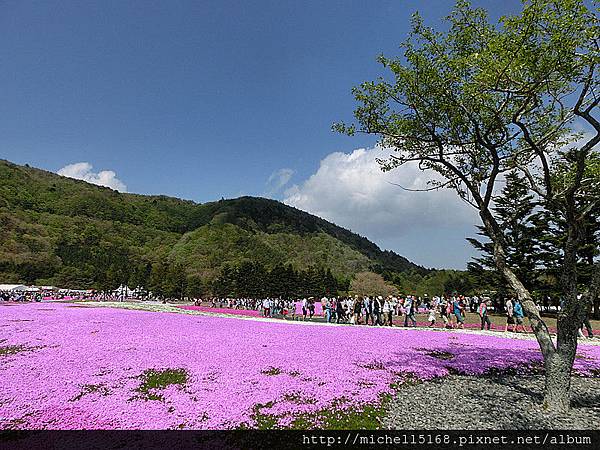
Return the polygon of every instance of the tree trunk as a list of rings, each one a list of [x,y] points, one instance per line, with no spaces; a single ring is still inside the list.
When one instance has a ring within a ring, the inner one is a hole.
[[[574,349],[570,338],[567,343],[564,347],[558,345],[555,347],[548,329],[540,315],[536,305],[532,298],[530,293],[512,270],[506,263],[506,257],[503,245],[503,236],[490,212],[486,210],[480,213],[484,225],[493,241],[495,264],[522,303],[524,311],[529,319],[542,354],[545,368],[545,387],[543,407],[547,410],[552,411],[566,412],[570,406],[570,377],[577,344],[577,335],[575,334]],[[563,317],[559,317],[559,331],[556,344],[560,344],[569,333],[570,327],[563,327],[561,332],[560,322],[565,322],[564,312],[560,311]],[[572,357],[568,356],[572,353]]]
[[[575,217],[572,197],[567,213],[568,232],[564,252],[564,260],[562,270],[562,292],[567,301],[564,310],[559,311],[557,323],[557,337],[555,346],[545,322],[542,319],[530,293],[506,262],[506,256],[504,248],[504,236],[492,214],[487,207],[481,207],[480,216],[493,244],[496,267],[503,275],[522,303],[524,310],[530,321],[543,356],[545,368],[545,380],[544,409],[566,413],[570,406],[570,379],[577,348],[578,331],[587,315],[593,300],[597,300],[600,292],[600,264],[596,264],[590,285],[585,293],[579,294],[577,279],[577,249],[579,224]]]
[[[557,341],[556,350],[545,358],[546,379],[543,409],[565,413],[570,408],[570,378],[578,344],[578,331],[585,317],[587,309],[586,299],[582,296],[576,296],[568,300],[565,309],[560,311],[557,318]]]
[[[500,229],[489,209],[485,208],[480,211],[480,216],[485,227],[493,243],[493,251],[496,267],[503,276],[522,303],[523,309],[529,319],[540,348],[545,361],[549,355],[555,352],[555,347],[548,329],[540,314],[534,301],[530,293],[513,271],[506,263],[506,256],[503,244],[504,238]]]
[[[554,352],[553,354],[545,358],[545,386],[543,408],[550,411],[557,412],[567,412],[570,406],[570,388],[572,363],[568,355],[565,355],[560,352]]]

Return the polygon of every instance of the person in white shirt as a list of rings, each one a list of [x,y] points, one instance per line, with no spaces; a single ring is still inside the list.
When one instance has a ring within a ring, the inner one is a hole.
[[[385,300],[383,306],[382,313],[383,311],[384,321],[384,325],[393,326],[393,307],[392,303],[391,296],[388,296]]]

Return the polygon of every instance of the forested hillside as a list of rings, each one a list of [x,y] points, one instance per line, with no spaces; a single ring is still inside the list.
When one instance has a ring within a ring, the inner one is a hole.
[[[410,273],[426,275],[427,270],[392,252],[383,251],[367,239],[324,220],[276,201],[262,198],[245,197],[202,204],[164,196],[148,196],[122,193],[44,171],[0,160],[0,281],[109,289],[124,283],[163,289],[158,284],[168,281],[172,286],[185,284],[187,290],[207,291],[223,270],[249,261],[269,270],[277,267],[314,273],[330,273],[343,284],[356,272],[367,270],[392,273]]]

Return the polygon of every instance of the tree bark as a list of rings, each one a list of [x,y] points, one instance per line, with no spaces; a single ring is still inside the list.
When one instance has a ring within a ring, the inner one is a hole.
[[[506,263],[506,256],[503,244],[504,237],[499,229],[498,225],[491,213],[487,208],[483,208],[480,212],[480,216],[489,236],[492,238],[494,249],[494,259],[497,267],[522,303],[523,309],[529,319],[536,338],[540,347],[544,360],[556,351],[555,347],[548,329],[540,314],[538,309],[529,291],[519,279],[514,272]]]
[[[569,357],[561,352],[555,352],[545,359],[545,385],[543,409],[554,412],[567,412],[570,406],[570,394],[571,372],[572,362]]]

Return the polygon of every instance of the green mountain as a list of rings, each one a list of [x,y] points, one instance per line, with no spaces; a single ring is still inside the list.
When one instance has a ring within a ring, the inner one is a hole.
[[[0,160],[0,282],[17,282],[53,284],[61,286],[108,288],[117,283],[124,282],[135,284],[151,277],[158,264],[176,266],[185,276],[205,285],[219,276],[224,265],[234,265],[249,260],[268,268],[291,265],[296,270],[318,267],[329,270],[338,278],[347,278],[360,271],[369,270],[425,274],[427,270],[390,251],[384,251],[367,239],[322,219],[274,200],[252,197],[244,197],[201,204],[164,196],[151,196],[122,193],[45,171]]]

